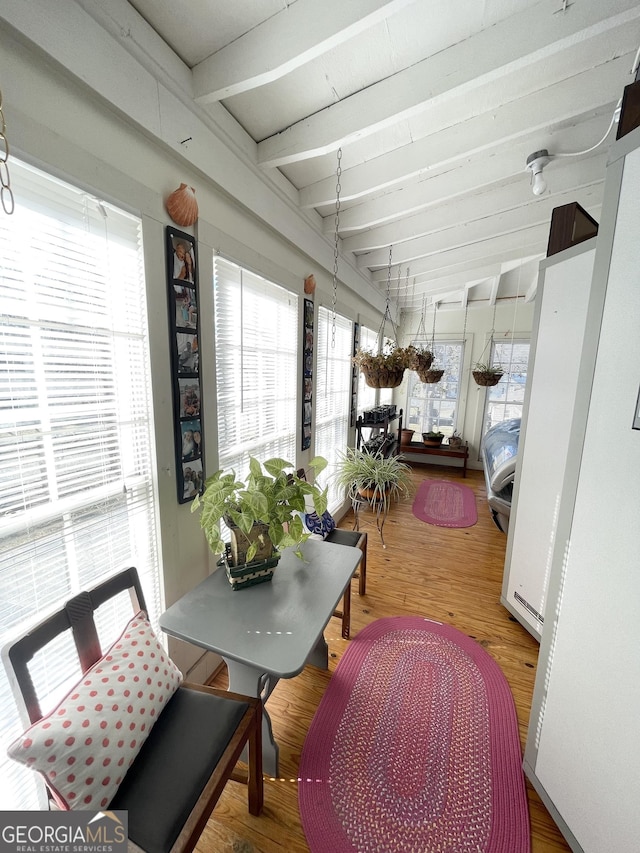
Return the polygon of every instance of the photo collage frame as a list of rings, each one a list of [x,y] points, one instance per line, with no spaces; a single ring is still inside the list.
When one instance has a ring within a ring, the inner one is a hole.
[[[358,366],[352,362],[351,389],[350,416],[350,425],[352,428],[356,426],[357,414],[357,399],[358,393],[359,371]],[[353,339],[352,356],[355,356],[360,346],[360,324],[357,322],[353,322]]]
[[[202,392],[199,355],[199,324],[198,271],[196,241],[191,235],[166,226],[166,239],[168,301],[172,374],[177,493],[178,503],[189,502],[204,491],[204,436],[202,416]]]
[[[303,359],[302,427],[301,442],[301,449],[306,451],[311,445],[312,419],[313,389],[313,358],[314,336],[314,304],[312,300],[304,299],[304,336]]]

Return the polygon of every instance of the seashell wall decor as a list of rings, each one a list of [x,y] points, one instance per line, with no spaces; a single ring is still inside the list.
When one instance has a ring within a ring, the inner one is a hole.
[[[304,283],[304,292],[310,295],[314,293],[316,286],[315,276],[312,274],[305,278]]]
[[[166,201],[166,209],[173,222],[181,226],[189,226],[194,224],[198,218],[198,205],[195,196],[195,189],[182,182],[178,189],[174,190],[169,196]]]

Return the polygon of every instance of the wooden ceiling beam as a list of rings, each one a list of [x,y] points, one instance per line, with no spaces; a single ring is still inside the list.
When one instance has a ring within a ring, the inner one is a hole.
[[[349,40],[407,6],[412,0],[322,0],[298,0],[192,68],[195,101],[203,104],[212,103],[265,85],[281,78]]]
[[[484,85],[517,71],[522,73],[533,65],[574,45],[594,37],[609,29],[634,21],[640,17],[640,6],[636,0],[582,0],[569,6],[564,14],[558,14],[557,0],[544,0],[466,39],[308,117],[258,144],[258,161],[261,166],[273,168],[324,154],[420,114],[429,105],[454,96],[470,96]]]
[[[553,127],[600,115],[609,122],[634,55],[626,53],[620,57],[553,85],[545,86],[534,92],[504,104],[505,86],[494,84],[487,99],[482,100],[482,114],[477,114],[479,107],[472,98],[463,103],[453,122],[446,127],[439,127],[437,122],[431,124],[429,136],[416,139],[412,127],[412,142],[362,163],[343,169],[341,177],[341,202],[358,199],[451,167],[456,163],[482,153],[488,156],[506,146],[536,134],[542,139]],[[315,208],[335,203],[335,174],[300,190],[300,203],[302,208]],[[585,62],[589,52],[585,47]]]
[[[577,201],[594,217],[598,219],[602,198],[604,180],[582,192],[574,188],[562,193],[548,193],[538,198],[533,203],[475,219],[459,220],[456,225],[400,243],[393,243],[395,264],[413,264],[414,260],[436,253],[491,239],[501,235],[520,231],[542,223],[549,229],[553,208]],[[374,269],[383,267],[385,263],[385,249],[380,249],[376,251],[357,255],[357,264],[360,269]]]
[[[433,218],[435,209],[446,203],[467,200],[475,194],[480,196],[479,206],[483,203],[483,191],[497,190],[500,185],[513,184],[519,186],[523,202],[531,200],[529,182],[530,176],[525,169],[526,156],[531,153],[530,142],[503,149],[501,155],[467,162],[451,171],[418,181],[394,192],[390,192],[353,206],[346,205],[340,211],[340,234],[343,239],[352,236],[352,232],[367,229],[376,229],[406,217],[422,213]],[[604,166],[599,151],[580,159],[579,175],[584,186],[604,180]],[[553,173],[560,175],[564,170],[574,171],[576,161],[571,158],[560,158],[547,167],[545,174],[549,180]],[[326,217],[322,225],[328,236],[334,231],[330,225],[331,217]],[[597,126],[601,136],[605,128],[600,120]],[[490,215],[492,207],[488,207],[484,215]]]
[[[429,208],[421,212],[371,229],[358,232],[342,238],[342,251],[372,256],[391,244],[403,252],[402,246],[424,236],[455,227],[463,222],[470,223],[478,219],[484,219],[544,201],[552,196],[555,204],[563,203],[558,200],[568,193],[580,193],[582,200],[576,197],[583,207],[589,207],[601,203],[607,152],[594,156],[591,163],[587,160],[560,159],[548,173],[550,189],[549,194],[536,198],[532,196],[528,184],[528,176],[523,173],[502,186],[496,186],[441,202],[437,208],[437,215]]]

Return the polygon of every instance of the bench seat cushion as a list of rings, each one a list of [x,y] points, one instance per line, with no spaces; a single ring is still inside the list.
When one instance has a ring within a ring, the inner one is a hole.
[[[165,853],[171,848],[210,776],[233,735],[238,724],[249,706],[245,703],[182,686],[177,690],[163,711],[109,806],[113,810],[127,809],[129,838],[148,853]]]

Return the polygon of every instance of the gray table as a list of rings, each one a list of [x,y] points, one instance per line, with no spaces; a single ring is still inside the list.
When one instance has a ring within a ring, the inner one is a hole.
[[[323,632],[358,565],[361,554],[360,549],[309,539],[302,547],[305,559],[300,561],[290,548],[283,552],[272,581],[233,591],[222,568],[215,572],[170,607],[160,618],[160,627],[168,634],[219,654],[227,664],[229,676],[229,690],[252,696],[261,696],[264,703],[280,679],[295,677],[307,663],[328,669],[328,649]],[[263,706],[263,757],[265,773],[278,776],[278,746],[274,740],[269,715]]]

